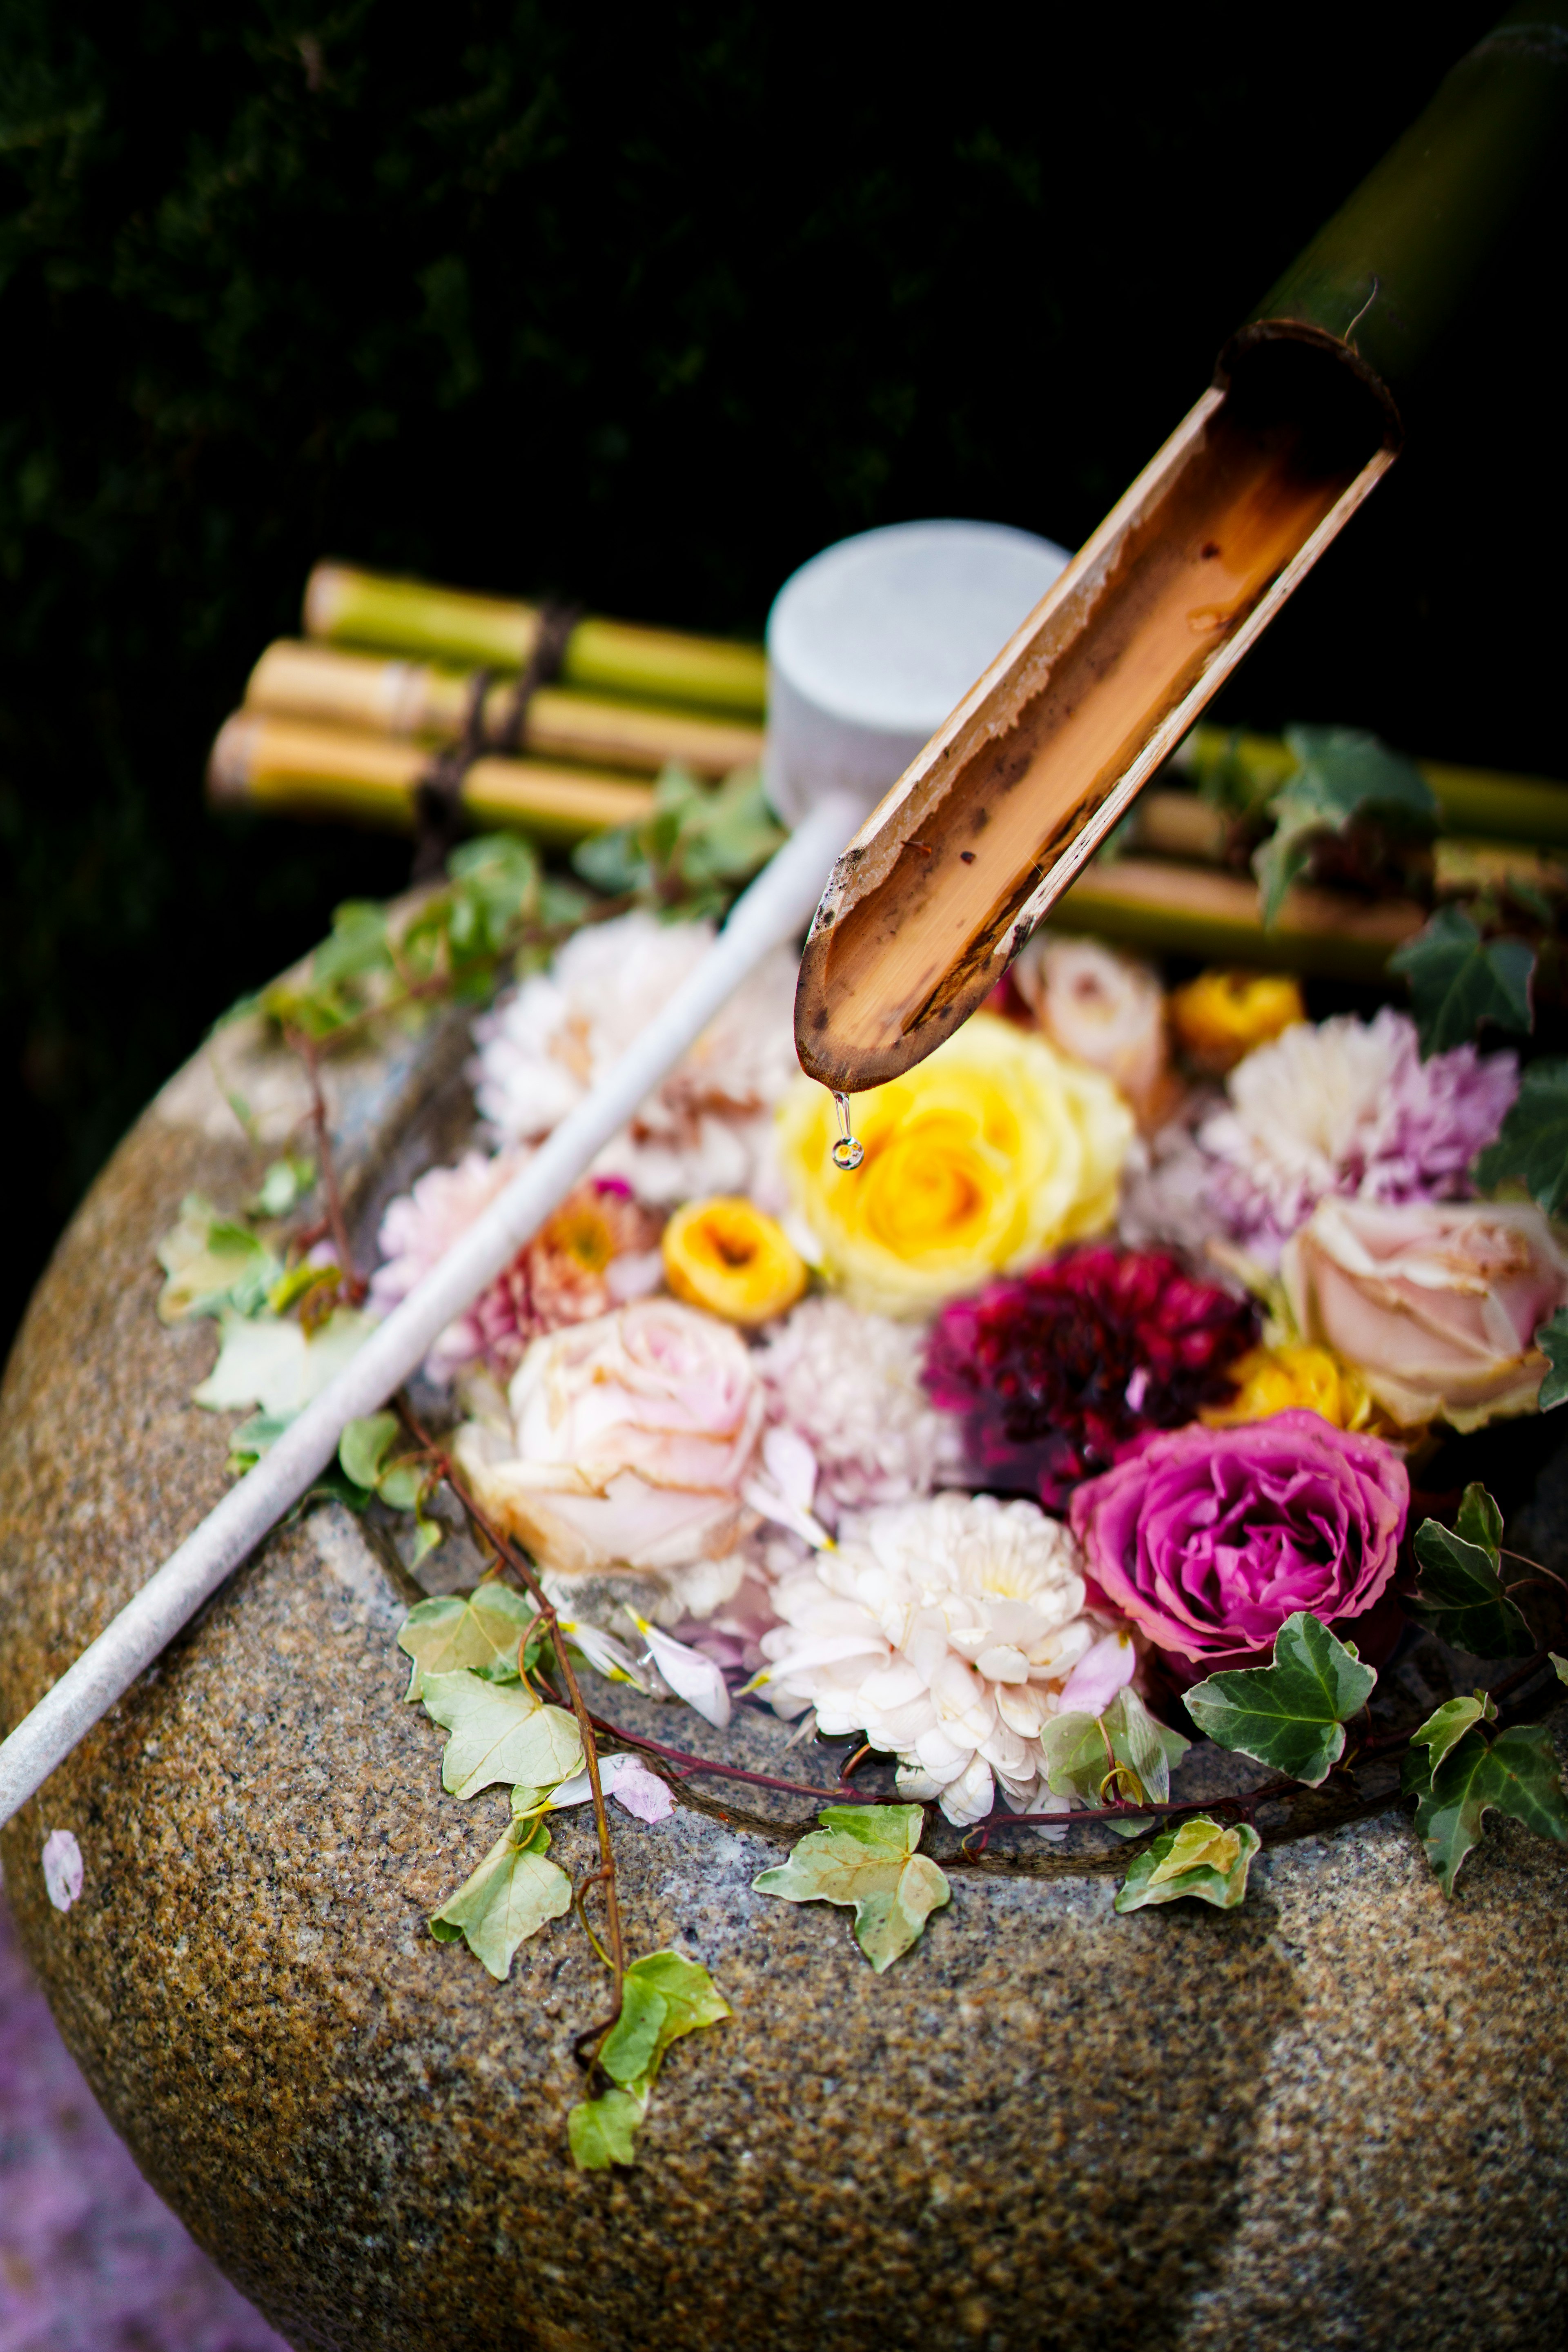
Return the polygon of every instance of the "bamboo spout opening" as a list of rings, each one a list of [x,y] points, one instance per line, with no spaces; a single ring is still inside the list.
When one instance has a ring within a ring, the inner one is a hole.
[[[1223,353],[1215,383],[856,836],[834,870],[806,946],[796,998],[796,1048],[805,1072],[838,1092],[885,1083],[925,1057],[984,1001],[1019,947],[1398,451],[1399,423],[1388,394],[1343,341],[1296,322],[1268,321],[1244,329]]]

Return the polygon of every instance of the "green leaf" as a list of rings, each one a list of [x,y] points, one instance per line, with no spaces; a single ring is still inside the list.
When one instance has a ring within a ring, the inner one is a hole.
[[[518,1946],[572,1906],[572,1880],[558,1865],[545,1859],[551,1842],[545,1823],[513,1821],[460,1889],[433,1915],[430,1925],[438,1940],[453,1940],[460,1933],[476,1957],[497,1980],[506,1979]]]
[[[226,1305],[246,1315],[256,1312],[280,1270],[278,1259],[247,1227],[222,1218],[204,1196],[191,1192],[183,1202],[178,1223],[158,1243],[156,1255],[168,1277],[159,1297],[158,1314],[166,1324],[219,1313]]]
[[[1411,1747],[1424,1747],[1429,1751],[1425,1764],[1427,1780],[1468,1731],[1479,1724],[1497,1719],[1497,1709],[1489,1693],[1479,1691],[1473,1696],[1459,1696],[1440,1706],[1411,1737]]]
[[[523,1684],[495,1685],[467,1670],[436,1674],[424,1670],[421,1699],[433,1720],[451,1731],[442,1757],[442,1786],[449,1793],[467,1799],[497,1783],[552,1787],[583,1769],[583,1750],[576,1722],[565,1710],[541,1702]]]
[[[1538,1408],[1542,1412],[1550,1411],[1568,1400],[1568,1308],[1561,1307],[1535,1333],[1535,1345],[1546,1357],[1550,1368],[1543,1377],[1538,1397]]]
[[[1049,1718],[1040,1733],[1048,1786],[1054,1794],[1076,1796],[1084,1806],[1097,1807],[1121,1795],[1134,1801],[1164,1802],[1169,1799],[1169,1770],[1186,1752],[1192,1743],[1154,1718],[1130,1685],[1120,1691],[1101,1718],[1075,1711]],[[1151,1821],[1122,1816],[1105,1824],[1123,1837],[1142,1835]],[[1125,1770],[1108,1785],[1113,1760]]]
[[[273,1161],[266,1171],[260,1186],[249,1205],[253,1214],[268,1218],[284,1217],[315,1185],[317,1171],[314,1161],[307,1158],[290,1156]]]
[[[347,1364],[374,1327],[373,1319],[356,1308],[340,1307],[310,1335],[294,1320],[265,1315],[247,1317],[229,1307],[219,1313],[220,1352],[211,1375],[193,1391],[193,1402],[208,1410],[242,1410],[254,1406],[271,1416],[292,1417]]]
[[[230,1436],[228,1467],[231,1475],[239,1475],[251,1469],[289,1424],[293,1415],[276,1416],[258,1412],[251,1415],[232,1432]]]
[[[1184,1897],[1194,1897],[1221,1908],[1235,1908],[1245,1897],[1251,1861],[1259,1850],[1261,1840],[1250,1824],[1222,1825],[1207,1816],[1197,1816],[1163,1832],[1145,1852],[1135,1858],[1115,1898],[1114,1908],[1123,1914]]]
[[[599,2054],[599,2064],[616,2087],[598,2099],[579,2104],[568,2116],[569,2145],[574,2161],[584,2169],[631,2163],[633,2134],[645,2117],[655,2080],[671,2044],[688,2033],[719,2023],[732,2013],[704,1967],[665,1950],[635,1961],[624,1975],[622,2012]]]
[[[855,1908],[855,1937],[879,1974],[916,1943],[931,1911],[950,1902],[951,1888],[939,1865],[916,1852],[924,1819],[920,1805],[828,1807],[818,1815],[822,1827],[799,1840],[785,1864],[763,1873],[753,1881],[755,1890],[795,1902],[819,1900]]]
[[[1378,1678],[1374,1670],[1362,1664],[1353,1645],[1342,1643],[1314,1614],[1298,1611],[1279,1629],[1269,1666],[1221,1672],[1194,1685],[1186,1695],[1185,1706],[1199,1728],[1220,1745],[1312,1786],[1320,1785],[1345,1748],[1343,1725],[1365,1705]]]
[[[1547,1655],[1560,1681],[1568,1684],[1568,1659],[1555,1653],[1548,1652]]]
[[[653,880],[651,866],[642,851],[639,827],[621,826],[584,838],[574,850],[571,862],[574,871],[595,888],[614,898],[647,890]]]
[[[1485,1811],[1494,1809],[1558,1843],[1568,1843],[1568,1813],[1549,1727],[1539,1724],[1505,1731],[1489,1745],[1479,1729],[1470,1728],[1432,1773],[1430,1786],[1420,1797],[1415,1818],[1416,1830],[1446,1893],[1452,1895],[1458,1870],[1481,1836]]]
[[[360,1486],[372,1489],[376,1486],[385,1454],[397,1434],[400,1424],[396,1413],[385,1411],[351,1421],[344,1427],[338,1448],[339,1460],[346,1475]]]
[[[647,2102],[636,2099],[618,2088],[613,2088],[600,2097],[574,2105],[568,2113],[568,2142],[572,2158],[580,2169],[605,2169],[615,2164],[628,2166],[634,2162],[634,2134],[646,2116]]]
[[[415,1662],[405,1698],[417,1701],[422,1696],[425,1675],[443,1675],[471,1668],[515,1681],[519,1647],[535,1619],[531,1605],[498,1579],[479,1584],[469,1596],[446,1595],[419,1601],[410,1611],[398,1633],[397,1645]]]
[[[1540,1206],[1550,1215],[1557,1213],[1568,1198],[1568,1059],[1545,1059],[1531,1063],[1522,1070],[1518,1096],[1505,1118],[1497,1140],[1479,1156],[1474,1171],[1479,1184],[1490,1188],[1512,1179],[1521,1180]]]
[[[1500,1576],[1501,1518],[1495,1502],[1478,1482],[1466,1489],[1455,1531],[1428,1517],[1413,1538],[1421,1580],[1409,1605],[1412,1616],[1454,1647],[1484,1659],[1527,1655],[1536,1645],[1525,1619],[1503,1590]]]
[[[1534,1025],[1530,992],[1536,955],[1527,941],[1509,937],[1485,940],[1470,918],[1456,907],[1441,907],[1423,929],[1388,957],[1389,968],[1407,977],[1424,1057],[1471,1041],[1487,1023],[1511,1033],[1529,1033]]]
[[[1300,765],[1268,805],[1277,822],[1275,832],[1255,855],[1254,865],[1263,896],[1263,919],[1267,928],[1273,924],[1289,887],[1307,864],[1311,840],[1326,833],[1342,834],[1354,818],[1373,811],[1426,830],[1436,825],[1436,800],[1414,763],[1389,750],[1371,734],[1346,729],[1301,727],[1287,730],[1285,741]]]

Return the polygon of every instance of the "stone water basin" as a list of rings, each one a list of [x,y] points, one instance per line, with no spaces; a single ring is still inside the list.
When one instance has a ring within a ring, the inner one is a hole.
[[[413,1588],[358,1521],[332,1504],[276,1535],[9,1827],[3,1848],[7,1890],[66,2040],[146,2175],[230,2277],[293,2344],[338,2352],[818,2351],[818,2347],[1388,2347],[1557,2346],[1568,2283],[1568,2107],[1561,1990],[1568,1959],[1568,1868],[1557,1850],[1495,1823],[1452,1903],[1443,1899],[1398,1806],[1260,1857],[1244,1908],[1225,1916],[1188,1904],[1118,1918],[1111,1854],[1074,1863],[1026,1843],[952,1873],[953,1895],[912,1954],[879,1979],[859,1958],[842,1911],[769,1901],[750,1890],[810,1807],[716,1781],[663,1824],[616,1823],[629,1950],[673,1947],[710,1968],[734,2018],[674,2048],[629,2171],[579,2176],[566,2158],[564,2116],[582,2090],[570,2043],[602,2002],[602,1972],[569,1921],[523,1945],[504,1987],[424,1924],[500,1831],[504,1791],[460,1806],[439,1790],[440,1732],[402,1697],[407,1669],[393,1641]],[[0,1727],[9,1727],[225,1488],[227,1417],[188,1402],[214,1356],[214,1325],[160,1326],[153,1246],[189,1189],[238,1202],[304,1107],[298,1071],[241,1030],[226,1044],[261,1136],[247,1143],[204,1060],[171,1083],[117,1153],[59,1246],[13,1356],[0,1411]],[[460,1132],[462,1030],[451,1023],[331,1071],[332,1111],[361,1221]],[[86,1887],[68,1915],[48,1906],[38,1856],[53,1828],[79,1839]],[[783,1727],[750,1710],[721,1742],[728,1760],[779,1770]],[[556,1816],[555,1857],[588,1867],[589,1821]],[[830,1780],[828,1762],[795,1748],[783,1769]],[[720,1740],[682,1714],[679,1744]],[[645,1706],[638,1721],[670,1737],[670,1714]]]

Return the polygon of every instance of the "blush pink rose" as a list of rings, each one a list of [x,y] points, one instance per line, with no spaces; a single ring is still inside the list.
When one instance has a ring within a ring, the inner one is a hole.
[[[746,1345],[731,1326],[700,1310],[658,1297],[533,1340],[507,1391],[508,1425],[471,1422],[459,1434],[455,1450],[481,1503],[550,1570],[571,1575],[619,1569],[665,1572],[726,1557],[755,1519],[741,1492],[754,1462],[765,1401]]]
[[[1280,1626],[1295,1611],[1310,1612],[1345,1634],[1348,1622],[1364,1618],[1384,1596],[1394,1572],[1410,1498],[1406,1469],[1396,1451],[1380,1440],[1342,1432],[1310,1412],[1295,1408],[1253,1424],[1219,1430],[1194,1425],[1149,1437],[1104,1475],[1078,1487],[1071,1501],[1071,1525],[1084,1549],[1087,1568],[1109,1601],[1165,1654],[1209,1670],[1267,1654]]]
[[[1536,1330],[1568,1297],[1568,1266],[1540,1209],[1530,1203],[1381,1203],[1333,1198],[1321,1202],[1283,1253],[1282,1272],[1293,1312],[1305,1338],[1328,1344],[1358,1370],[1369,1392],[1394,1421],[1409,1426],[1440,1416],[1462,1430],[1533,1406],[1546,1363],[1533,1343]]]

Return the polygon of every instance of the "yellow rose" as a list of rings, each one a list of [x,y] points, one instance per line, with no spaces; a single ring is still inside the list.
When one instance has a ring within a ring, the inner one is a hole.
[[[786,1312],[803,1295],[808,1277],[804,1262],[777,1223],[742,1196],[721,1196],[678,1209],[664,1229],[662,1249],[667,1282],[677,1297],[742,1325],[759,1325]]]
[[[1193,1059],[1215,1074],[1225,1074],[1257,1045],[1269,1041],[1306,1017],[1299,982],[1286,975],[1210,969],[1171,996],[1170,1010],[1179,1040]]]
[[[1275,1349],[1255,1348],[1230,1367],[1230,1375],[1238,1384],[1237,1395],[1228,1404],[1204,1409],[1200,1419],[1210,1427],[1223,1427],[1258,1422],[1292,1408],[1306,1408],[1340,1429],[1356,1431],[1366,1427],[1373,1416],[1373,1401],[1356,1373],[1325,1347],[1297,1341]]]
[[[796,1207],[819,1244],[824,1270],[860,1307],[897,1316],[920,1316],[1068,1240],[1100,1232],[1114,1220],[1121,1167],[1133,1133],[1132,1115],[1111,1081],[1005,1021],[982,1012],[905,1076],[852,1097],[853,1125],[865,1154],[856,1172],[840,1172],[829,1157],[837,1129],[832,1096],[804,1077],[785,1095],[777,1113],[781,1163]]]

